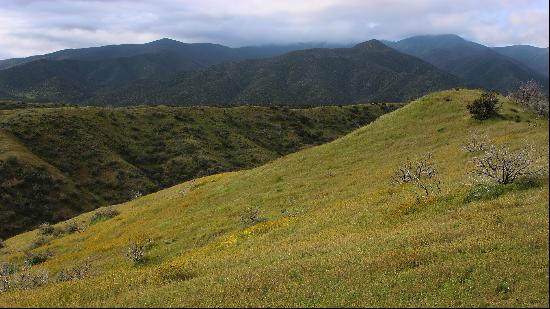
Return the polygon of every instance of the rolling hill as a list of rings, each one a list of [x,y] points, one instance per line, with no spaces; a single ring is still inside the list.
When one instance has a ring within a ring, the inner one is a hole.
[[[52,283],[30,290],[11,289],[0,294],[0,306],[157,306],[200,307],[210,306],[309,307],[437,307],[441,306],[480,307],[548,307],[549,269],[548,176],[528,182],[506,185],[472,185],[468,173],[471,157],[460,149],[473,133],[486,134],[500,143],[509,143],[514,150],[527,142],[533,144],[548,165],[548,120],[535,117],[508,102],[504,104],[502,117],[484,121],[472,120],[465,106],[479,96],[480,91],[450,90],[429,95],[379,118],[370,124],[330,143],[302,150],[250,170],[219,174],[190,181],[112,208],[120,212],[117,217],[96,221],[94,213],[85,214],[57,226],[80,225],[81,232],[53,236],[32,251],[36,255],[49,252],[45,261],[41,260],[29,270],[33,274],[49,274]],[[441,178],[441,194],[418,203],[407,190],[389,187],[388,179],[404,160],[422,155],[431,151]],[[40,235],[37,230],[5,240],[0,259],[17,264],[23,263],[23,252]],[[148,244],[147,258],[143,263],[133,264],[125,256],[128,247],[140,240]],[[59,274],[85,265],[85,275],[73,280],[61,280]],[[241,219],[254,209],[259,216],[252,223]]]
[[[456,35],[426,35],[424,36],[416,36],[395,42],[384,41],[387,45],[401,52],[415,56],[451,74],[458,76],[472,85],[478,85],[490,89],[506,92],[518,86],[521,81],[526,81],[533,79],[539,83],[548,90],[548,77],[544,76],[525,65],[503,54],[503,49],[495,50],[483,45],[468,41]]]
[[[293,52],[274,58],[216,65],[205,69],[179,74],[174,78],[144,80],[111,90],[99,93],[86,102],[90,104],[132,105],[141,103],[152,104],[202,105],[209,104],[231,105],[248,104],[274,105],[281,104],[291,105],[300,104],[320,105],[335,104],[347,104],[372,101],[406,101],[435,90],[445,89],[463,84],[458,78],[443,72],[417,58],[397,52],[376,40],[371,40],[349,48],[323,49],[312,49]]]
[[[379,116],[400,106],[396,104],[359,105],[342,107],[337,106],[305,109],[273,108],[247,106],[236,108],[209,108],[205,107],[183,108],[161,106],[126,108],[84,108],[43,104],[36,106],[14,102],[0,103],[0,239],[33,228],[44,222],[57,222],[101,206],[127,201],[136,196],[149,193],[194,178],[221,172],[253,167],[307,146],[329,141],[373,120]]]

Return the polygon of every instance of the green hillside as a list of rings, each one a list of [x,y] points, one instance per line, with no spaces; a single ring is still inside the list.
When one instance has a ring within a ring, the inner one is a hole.
[[[33,250],[34,255],[50,251],[50,258],[32,267],[31,272],[46,271],[52,279],[48,285],[31,290],[10,290],[0,294],[0,307],[23,306],[316,306],[434,306],[501,306],[548,307],[549,270],[548,243],[549,230],[548,177],[504,186],[490,185],[485,193],[477,194],[468,174],[471,155],[460,150],[472,133],[486,134],[499,143],[509,143],[515,149],[529,142],[535,145],[544,165],[548,165],[548,120],[537,118],[506,101],[501,117],[484,121],[472,120],[465,106],[479,96],[479,91],[451,90],[429,95],[378,119],[372,123],[330,143],[302,150],[253,169],[210,176],[183,183],[162,191],[113,207],[121,214],[111,219],[89,213],[57,226],[61,228],[72,222],[82,228],[81,232],[50,237],[50,242]],[[441,194],[418,203],[407,190],[390,187],[389,180],[396,167],[408,157],[413,158],[431,151],[441,178]],[[2,260],[22,264],[23,253],[39,235],[34,230],[6,240],[0,254]],[[135,265],[125,257],[128,246],[135,242],[150,244],[145,262]],[[85,277],[77,280],[54,282],[59,273],[85,264],[89,267]]]
[[[146,194],[197,177],[256,166],[307,146],[327,142],[350,132],[400,105],[394,104],[376,104],[335,107],[292,109],[281,107],[270,108],[247,106],[232,108],[193,107],[189,108],[168,107],[164,106],[127,108],[83,108],[43,104],[36,106],[14,102],[0,102],[0,239],[33,228],[44,222],[57,222],[97,207],[124,202],[142,194]]]

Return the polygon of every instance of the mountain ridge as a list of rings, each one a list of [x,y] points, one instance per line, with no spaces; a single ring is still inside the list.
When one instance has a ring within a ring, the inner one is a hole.
[[[423,35],[407,38],[396,42],[386,41],[388,45],[400,51],[420,58],[447,72],[455,75],[465,80],[488,89],[506,92],[516,87],[522,82],[533,79],[539,83],[544,89],[548,90],[548,78],[542,75],[514,59],[500,53],[496,50],[477,43],[466,40],[457,35]]]
[[[320,49],[310,49],[290,52],[273,58],[216,65],[205,69],[179,74],[174,78],[163,80],[145,80],[119,88],[112,92],[100,93],[97,98],[91,98],[89,103],[101,102],[105,104],[111,102],[126,105],[142,103],[153,104],[178,104],[189,105],[214,103],[223,105],[234,104],[347,104],[372,101],[405,101],[431,91],[464,85],[458,78],[443,72],[419,59],[398,52],[374,39],[348,48]]]

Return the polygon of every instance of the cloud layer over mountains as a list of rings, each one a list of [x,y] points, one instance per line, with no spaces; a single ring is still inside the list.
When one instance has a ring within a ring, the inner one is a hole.
[[[0,59],[40,54],[61,49],[124,43],[141,43],[167,36],[185,42],[213,42],[231,46],[320,41],[339,43],[359,42],[372,38],[395,40],[418,34],[456,33],[468,39],[492,46],[519,44],[529,44],[548,47],[548,0],[513,1],[509,0],[469,0],[457,1],[421,0],[417,1],[403,0],[306,0],[302,1],[286,0],[273,1],[257,0],[226,1],[220,0],[136,0],[3,0],[0,12]]]

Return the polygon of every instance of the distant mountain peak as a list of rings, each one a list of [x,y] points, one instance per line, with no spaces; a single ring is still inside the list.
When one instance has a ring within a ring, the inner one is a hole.
[[[151,45],[166,46],[175,46],[184,45],[185,43],[175,40],[168,38],[161,38],[163,39],[156,40],[149,43],[147,43]]]
[[[357,49],[374,50],[382,50],[391,49],[388,47],[380,41],[375,39],[371,39],[373,40],[366,41],[353,46],[353,49]]]

